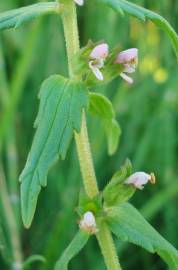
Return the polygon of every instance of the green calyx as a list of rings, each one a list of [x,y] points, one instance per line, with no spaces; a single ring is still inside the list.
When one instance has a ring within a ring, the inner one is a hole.
[[[132,174],[132,166],[131,162],[127,159],[124,164],[119,171],[115,173],[110,181],[106,186],[104,189],[103,193],[103,197],[105,206],[106,207],[114,206],[127,201],[132,197],[135,192],[135,188],[131,185],[125,185],[124,181]]]

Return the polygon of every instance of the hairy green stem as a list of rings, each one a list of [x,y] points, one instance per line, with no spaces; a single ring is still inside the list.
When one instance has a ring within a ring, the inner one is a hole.
[[[113,270],[117,270],[121,269],[121,267],[118,258],[115,248],[115,245],[111,234],[106,224],[105,223],[101,223],[99,232],[97,234],[97,239],[103,255],[107,269]]]
[[[75,137],[80,165],[82,175],[85,189],[87,193],[87,195],[91,198],[97,195],[99,191],[98,189],[97,182],[94,169],[91,153],[87,130],[85,113],[83,112],[81,128],[81,132],[78,134],[79,133],[75,133]]]
[[[82,119],[81,129],[80,133],[75,133],[75,138],[80,165],[82,175],[85,189],[88,196],[92,198],[98,194],[99,192],[96,179],[90,147],[86,123],[86,119],[85,112],[83,112]],[[68,61],[69,71],[70,78],[75,77],[73,66],[72,59],[79,49],[79,39],[77,23],[76,9],[75,5],[74,0],[63,0],[63,5],[64,5],[63,9],[62,18],[66,43]],[[97,234],[97,238],[108,270],[120,270],[121,268],[118,259],[112,236],[106,224],[102,224],[99,228],[99,233]]]

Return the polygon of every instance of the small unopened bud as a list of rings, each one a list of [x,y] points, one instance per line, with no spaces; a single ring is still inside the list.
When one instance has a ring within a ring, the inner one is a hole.
[[[153,173],[149,174],[148,174],[144,172],[136,172],[126,179],[124,183],[128,185],[132,185],[136,188],[140,189],[141,191],[144,187],[144,185],[146,185],[149,181],[151,184],[155,184],[156,181],[155,176]]]
[[[95,217],[92,212],[89,211],[84,214],[82,219],[79,224],[80,229],[85,231],[91,234],[95,234],[98,231],[96,223]]]

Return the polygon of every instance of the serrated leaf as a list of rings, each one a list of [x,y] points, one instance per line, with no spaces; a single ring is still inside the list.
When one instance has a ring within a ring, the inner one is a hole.
[[[80,82],[73,80],[69,80],[59,75],[54,75],[45,80],[41,87],[40,94],[40,106],[38,115],[35,124],[37,129],[25,167],[20,177],[21,187],[21,195],[22,215],[23,221],[26,227],[29,227],[32,221],[37,203],[37,199],[42,186],[45,187],[47,183],[47,175],[48,171],[57,160],[59,156],[64,159],[71,140],[73,135],[73,130],[80,131],[82,113],[82,109],[87,107],[88,103],[88,93],[86,87]]]
[[[90,102],[89,109],[91,113],[99,117],[102,121],[107,140],[108,146],[108,154],[110,155],[114,154],[117,149],[119,142],[121,131],[120,127],[118,123],[115,119],[115,114],[113,106],[109,99],[103,95],[99,93],[90,93]]]
[[[55,266],[55,270],[66,270],[68,269],[68,265],[71,259],[81,251],[86,244],[89,238],[89,234],[85,232],[80,230],[76,235],[72,241],[63,253],[61,257],[58,262],[57,262]]]
[[[167,241],[149,224],[139,212],[138,210],[128,203],[125,203],[117,207],[113,207],[112,211],[110,212],[109,217],[108,223],[111,230],[119,239],[123,241],[127,241],[142,247],[148,251],[152,253],[157,253],[168,265],[171,270],[178,270],[178,251]]]
[[[114,174],[110,181],[106,186],[103,191],[103,195],[104,201],[106,207],[108,206],[117,205],[124,202],[129,200],[131,196],[135,193],[135,189],[133,186],[129,185],[125,185],[124,182],[132,173],[132,165],[130,161],[130,160],[127,159],[124,164],[119,171]]]
[[[42,15],[51,13],[55,13],[59,12],[59,4],[56,2],[44,2],[40,3],[39,3],[24,7],[13,10],[7,11],[0,14],[0,30],[4,30],[10,28],[16,28],[23,24],[24,23],[38,17]]]
[[[158,26],[163,30],[164,30],[171,40],[175,50],[177,58],[178,58],[178,36],[174,29],[172,27],[168,22],[168,21],[158,14],[152,11],[137,5],[131,2],[124,0],[99,0],[99,2],[102,2],[108,5],[116,11],[120,13],[121,13],[120,10],[121,10],[127,14],[128,14],[135,17],[140,20],[144,21],[147,19],[151,20],[154,24]]]

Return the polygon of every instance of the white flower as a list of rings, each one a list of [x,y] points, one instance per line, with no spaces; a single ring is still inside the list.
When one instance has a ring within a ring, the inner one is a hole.
[[[103,43],[99,45],[98,45],[94,48],[90,54],[90,58],[91,60],[89,62],[89,66],[92,71],[97,79],[102,81],[104,78],[102,72],[99,70],[104,67],[104,62],[108,55],[108,51],[109,49],[108,44],[104,43]]]
[[[80,5],[81,7],[84,3],[84,0],[74,0],[76,4]]]
[[[133,174],[126,179],[124,183],[128,185],[132,185],[137,188],[141,190],[145,187],[143,186],[149,182],[153,184],[155,184],[155,177],[153,173],[149,174],[148,174],[144,172],[137,172]]]
[[[120,76],[129,83],[131,84],[133,83],[133,79],[125,73],[131,74],[129,73],[134,73],[136,69],[138,62],[138,49],[134,48],[132,48],[127,50],[126,50],[119,53],[116,60],[116,63],[121,64],[123,65],[124,69]]]
[[[80,229],[81,229],[91,234],[93,234],[97,232],[98,231],[95,218],[92,212],[89,211],[84,214],[82,219],[79,224]]]

